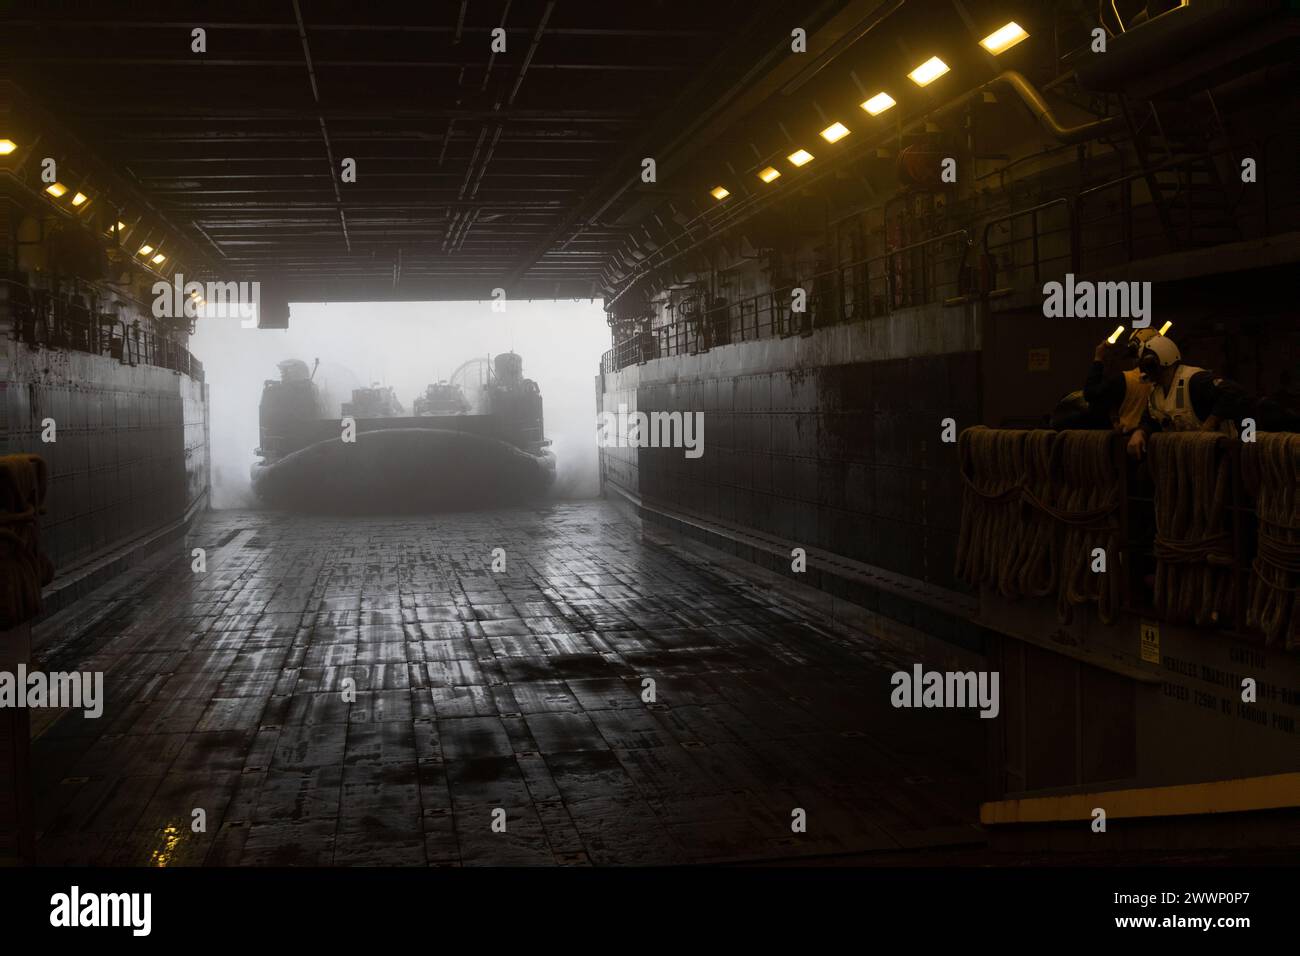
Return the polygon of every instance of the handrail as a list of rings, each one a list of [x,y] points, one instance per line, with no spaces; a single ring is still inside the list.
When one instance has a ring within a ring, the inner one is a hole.
[[[682,318],[620,338],[602,357],[601,368],[606,373],[662,356],[693,353],[737,341],[809,333],[815,328],[854,320],[846,301],[845,273],[876,264],[957,240],[961,252],[944,258],[924,259],[914,271],[923,279],[918,301],[896,303],[895,270],[890,267],[884,277],[890,289],[886,312],[939,300],[938,290],[945,284],[960,288],[973,240],[969,229],[961,228],[833,267],[756,294],[723,303],[700,292],[689,299],[699,305],[683,309]],[[802,288],[808,292],[803,312],[793,313],[789,303],[793,290]],[[862,283],[852,284],[854,310],[860,300]],[[935,279],[937,265],[947,266],[950,273],[944,280]]]
[[[986,255],[989,251],[989,234],[992,228],[999,224],[1021,218],[1025,215],[1038,212],[1056,205],[1066,205],[1073,216],[1073,203],[1069,197],[1058,197],[1058,198],[1030,207],[1013,211],[988,221],[984,227],[982,237],[982,245]]]
[[[203,382],[203,364],[184,347],[162,334],[128,324],[124,318],[110,318],[106,323],[100,319],[102,314],[90,306],[82,307],[72,305],[70,300],[8,280],[10,285],[24,293],[7,298],[11,313],[10,338],[34,348],[64,349],[98,355],[112,355],[115,341],[121,342],[118,360],[125,364],[141,363],[182,373]],[[84,317],[77,317],[77,311],[84,312]],[[115,337],[120,325],[120,338]]]
[[[654,338],[656,356],[694,351],[737,338],[741,341],[810,331],[814,327],[884,314],[920,303],[914,298],[900,305],[892,266],[875,275],[873,267],[922,248],[964,237],[967,241],[958,258],[922,262],[914,274],[923,276],[919,302],[930,302],[939,282],[931,273],[932,267],[954,264],[956,281],[961,284],[976,224],[858,259],[728,304],[726,330],[719,328],[702,335],[699,326],[711,317],[707,307],[685,325],[675,320],[637,334]],[[1240,142],[1166,161],[1145,171],[1134,170],[1076,192],[1006,212],[982,223],[980,245],[985,259],[995,259],[994,250],[1031,246],[1032,262],[1012,263],[1011,271],[1031,273],[1036,287],[1042,281],[1045,263],[1068,261],[1070,271],[1080,274],[1109,264],[1114,247],[1122,245],[1128,258],[1169,249],[1170,238],[1162,233],[1148,232],[1141,213],[1162,200],[1157,196],[1144,203],[1134,184],[1148,175],[1186,169],[1244,148]],[[1271,235],[1279,217],[1270,207],[1267,186],[1269,176],[1258,177],[1264,185],[1250,203],[1244,222],[1256,222],[1258,234]],[[615,369],[646,358],[633,338],[616,341],[610,360]],[[796,286],[810,290],[806,317],[791,324],[783,301]],[[1032,222],[1028,234],[1000,244],[993,241],[993,231],[1002,224],[1025,218]],[[1041,218],[1059,205],[1067,211],[1064,227],[1042,229]],[[1264,164],[1275,136],[1254,143],[1253,155]],[[1064,234],[1067,241],[1054,243],[1045,257],[1040,241]],[[1097,216],[1098,198],[1119,189],[1120,196],[1108,198]],[[986,295],[991,289],[980,283],[979,292]]]

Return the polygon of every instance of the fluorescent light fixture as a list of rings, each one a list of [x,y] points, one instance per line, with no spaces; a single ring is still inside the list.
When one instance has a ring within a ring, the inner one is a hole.
[[[780,177],[781,173],[776,168],[769,166],[762,170],[756,175],[765,183],[770,183]]]
[[[813,154],[809,153],[806,149],[800,148],[788,156],[788,161],[792,163],[795,167],[800,167],[814,159]]]
[[[151,262],[157,265],[162,263],[167,257],[163,254],[160,253],[152,257]]]
[[[0,155],[8,155],[14,152],[17,147],[13,141],[8,139],[0,139]]]
[[[56,198],[62,197],[67,191],[67,187],[57,182],[47,185],[46,192]]]
[[[149,256],[154,250],[151,245],[145,244],[140,247],[137,254],[143,256]]]
[[[1125,326],[1119,325],[1109,337],[1107,340],[1109,344],[1115,344],[1124,331]]]
[[[1013,21],[1008,23],[980,41],[980,45],[992,54],[999,54],[1012,47],[1028,37],[1028,33]]]
[[[851,133],[849,129],[839,122],[834,122],[820,133],[823,139],[830,143],[834,143]]]
[[[77,191],[72,200],[72,205],[78,207],[87,202],[88,198],[85,194]]]
[[[926,61],[909,73],[908,77],[919,86],[926,86],[931,82],[949,71],[949,67],[939,58],[935,56]]]
[[[882,113],[895,105],[895,100],[887,93],[883,92],[879,92],[861,104],[861,108],[873,116]]]
[[[1159,331],[1159,335],[1165,335],[1172,326],[1174,322],[1170,321],[1166,321],[1163,325]]]
[[[710,192],[714,199],[721,201],[731,194],[724,186],[720,185],[715,187]]]

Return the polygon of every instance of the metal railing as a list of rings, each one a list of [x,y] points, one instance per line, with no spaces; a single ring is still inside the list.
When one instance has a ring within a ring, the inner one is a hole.
[[[699,303],[683,317],[649,329],[648,320],[636,331],[626,332],[602,358],[602,371],[609,373],[624,367],[662,357],[703,352],[716,346],[761,339],[811,334],[815,329],[887,315],[893,312],[949,299],[966,291],[970,283],[969,256],[972,240],[968,230],[960,229],[861,259],[736,301],[698,296]]]
[[[147,365],[179,372],[201,382],[204,376],[202,363],[167,334],[136,321],[130,323],[114,313],[96,311],[74,298],[54,297],[44,290],[31,290],[26,285],[8,280],[12,338],[29,346],[71,350],[111,357],[126,365]]]
[[[970,232],[961,229],[864,258],[735,302],[707,301],[693,315],[652,327],[648,317],[616,339],[601,365],[606,372],[659,357],[700,352],[721,344],[810,332],[827,325],[881,318],[895,311],[966,294],[1039,288],[1045,279],[1068,271],[1081,274],[1182,249],[1181,236],[1171,236],[1159,214],[1159,202],[1170,203],[1170,196],[1153,197],[1147,183],[1152,176],[1169,176],[1180,182],[1190,182],[1193,170],[1210,160],[1235,162],[1238,155],[1250,155],[1258,161],[1256,182],[1242,190],[1227,190],[1232,212],[1244,236],[1261,237],[1298,227],[1300,216],[1295,190],[1281,203],[1268,171],[1284,168],[1287,143],[1279,134],[1246,144],[1236,143],[1202,154],[1179,157],[1159,165],[1133,171],[1070,196],[1057,197],[986,220],[980,228],[980,269],[969,268]],[[792,310],[792,291],[798,287],[807,293],[803,312]]]
[[[1077,218],[1072,200],[1062,197],[1025,209],[1015,211],[988,221],[983,229],[982,248],[987,261],[997,264],[999,285],[1002,275],[1016,276],[1025,271],[1031,272],[1034,287],[1041,285],[1041,277],[1047,264],[1068,263],[1068,271],[1074,272],[1078,270]],[[1039,226],[1049,215],[1049,211],[1063,211],[1066,221],[1066,225],[1044,230]],[[1020,262],[1016,251],[1027,242],[1029,246],[1028,262]],[[1029,236],[1017,235],[1016,225],[1028,219]],[[990,242],[990,236],[995,229],[1008,236],[1004,241]],[[1059,251],[1059,237],[1064,237],[1066,245],[1065,252]]]
[[[1180,251],[1184,246],[1169,236],[1145,181],[1150,176],[1169,175],[1188,182],[1192,171],[1209,158],[1231,157],[1244,152],[1257,159],[1257,193],[1245,193],[1246,202],[1239,196],[1231,211],[1245,237],[1262,237],[1296,227],[1298,218],[1294,190],[1290,204],[1278,205],[1265,171],[1275,139],[1255,141],[1247,146],[1224,146],[1210,153],[1177,158],[1146,170],[1136,170],[1068,197],[1058,197],[1024,209],[1015,210],[984,224],[981,250],[998,275],[993,284],[998,287],[1041,286],[1044,277],[1064,272],[1085,273],[1153,256]],[[1192,207],[1185,206],[1186,223],[1192,223]],[[1190,202],[1191,192],[1188,188],[1179,202]],[[1187,237],[1174,237],[1190,243],[1194,235],[1190,230]]]

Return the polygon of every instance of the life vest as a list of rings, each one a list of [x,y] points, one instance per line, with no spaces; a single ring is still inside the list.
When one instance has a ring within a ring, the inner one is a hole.
[[[1190,380],[1205,369],[1179,364],[1172,387],[1167,392],[1159,385],[1151,385],[1148,408],[1152,418],[1166,429],[1176,431],[1196,431],[1202,428],[1204,422],[1196,415],[1190,393]],[[1229,435],[1236,433],[1233,422],[1226,421],[1221,424],[1220,430]]]
[[[1127,434],[1133,431],[1139,426],[1143,413],[1147,407],[1153,387],[1151,383],[1142,380],[1140,372],[1136,369],[1124,371],[1125,390],[1122,402],[1114,416],[1114,427],[1122,433]]]

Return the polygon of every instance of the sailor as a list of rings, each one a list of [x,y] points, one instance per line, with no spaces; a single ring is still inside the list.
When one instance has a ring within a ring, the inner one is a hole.
[[[1152,385],[1146,409],[1138,428],[1134,430],[1127,447],[1130,456],[1140,459],[1144,456],[1148,437],[1155,430],[1220,432],[1230,437],[1234,436],[1242,418],[1249,413],[1251,401],[1242,386],[1209,370],[1183,364],[1178,347],[1165,336],[1158,335],[1151,338],[1141,347],[1138,366],[1142,379]]]
[[[1104,418],[1113,429],[1127,436],[1139,427],[1149,399],[1153,384],[1144,380],[1137,366],[1137,361],[1143,346],[1158,334],[1153,328],[1141,328],[1132,331],[1124,348],[1125,364],[1131,363],[1133,367],[1122,370],[1107,372],[1106,356],[1113,348],[1110,338],[1101,341],[1094,353],[1094,361],[1089,371],[1082,394],[1094,413]]]
[[[1136,364],[1142,345],[1158,333],[1149,327],[1132,331],[1125,346],[1116,346],[1115,342],[1123,330],[1122,325],[1110,336],[1099,343],[1094,352],[1094,359],[1083,388],[1072,392],[1062,398],[1051,415],[1050,427],[1057,430],[1076,429],[1113,429],[1127,436],[1137,428],[1147,405],[1151,384],[1142,380]],[[1133,367],[1122,369],[1107,359],[1122,351],[1122,364]]]

